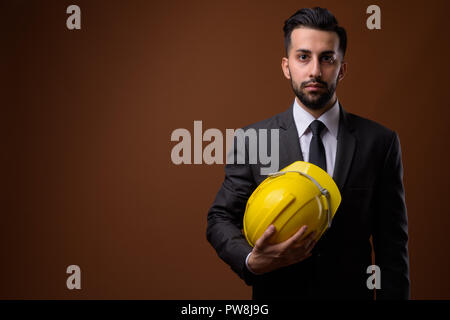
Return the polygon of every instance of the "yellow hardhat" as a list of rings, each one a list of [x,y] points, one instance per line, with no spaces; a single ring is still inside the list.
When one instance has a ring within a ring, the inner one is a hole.
[[[271,243],[278,243],[288,239],[293,235],[304,225],[308,225],[308,231],[316,231],[315,240],[317,241],[330,226],[333,218],[341,202],[341,196],[338,188],[330,175],[318,166],[307,162],[297,161],[277,172],[269,175],[254,191],[248,200],[244,216],[244,230],[245,236],[250,245],[254,246],[257,239],[262,235],[269,225],[273,224],[277,231],[271,238]]]

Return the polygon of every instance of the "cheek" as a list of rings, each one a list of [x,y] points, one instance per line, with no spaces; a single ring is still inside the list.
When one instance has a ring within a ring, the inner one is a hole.
[[[291,78],[295,83],[299,83],[303,82],[307,80],[307,73],[305,70],[305,68],[300,68],[298,65],[294,64],[293,64],[289,66],[289,67]]]
[[[329,83],[336,81],[337,81],[339,72],[339,68],[337,69],[333,68],[333,69],[328,70],[324,72],[323,76],[327,78],[325,80]]]

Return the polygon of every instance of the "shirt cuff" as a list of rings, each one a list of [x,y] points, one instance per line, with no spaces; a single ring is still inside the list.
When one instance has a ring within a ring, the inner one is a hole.
[[[256,273],[253,271],[252,270],[249,266],[248,264],[248,260],[250,256],[252,253],[251,251],[247,256],[245,262],[246,267],[251,273],[255,275],[259,275],[260,274]]]

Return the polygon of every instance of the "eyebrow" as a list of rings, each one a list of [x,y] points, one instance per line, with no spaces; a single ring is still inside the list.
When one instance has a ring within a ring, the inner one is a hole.
[[[320,55],[333,54],[337,53],[336,52],[332,50],[326,50],[328,51],[324,51],[320,53]],[[310,50],[304,49],[297,49],[296,52],[301,52],[311,54],[312,52]]]

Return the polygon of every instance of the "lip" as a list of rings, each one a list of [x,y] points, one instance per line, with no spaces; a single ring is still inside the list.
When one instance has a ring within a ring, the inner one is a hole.
[[[306,88],[323,88],[323,86],[319,84],[309,84],[311,85],[307,85]]]
[[[306,90],[311,91],[317,91],[324,88],[323,86],[317,85],[308,85],[307,87],[306,85]]]

